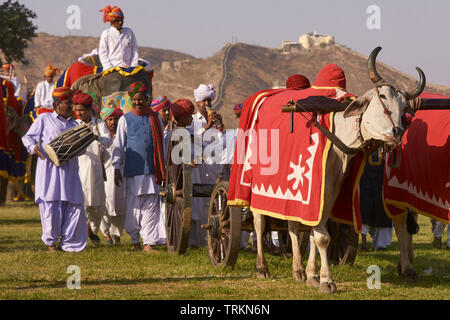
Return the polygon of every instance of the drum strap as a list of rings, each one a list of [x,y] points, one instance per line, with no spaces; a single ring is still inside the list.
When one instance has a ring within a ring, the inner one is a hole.
[[[100,158],[100,159],[102,166],[102,172],[104,181],[107,181],[106,169],[105,169],[103,153],[102,147],[99,142]],[[95,125],[98,137],[100,134],[98,126],[97,118],[95,116]]]

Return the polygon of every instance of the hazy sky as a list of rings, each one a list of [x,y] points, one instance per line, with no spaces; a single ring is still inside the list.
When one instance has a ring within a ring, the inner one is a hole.
[[[135,32],[139,45],[180,51],[201,58],[209,57],[219,50],[235,36],[238,42],[260,45],[271,48],[279,47],[282,40],[296,41],[302,34],[313,31],[334,36],[336,42],[347,46],[360,53],[368,55],[372,49],[381,44],[383,48],[379,56],[379,60],[417,78],[415,66],[420,66],[431,83],[450,86],[450,1],[446,0],[425,1],[421,0],[339,0],[318,0],[312,1],[290,0],[117,0],[113,2],[98,0],[18,0],[34,11],[38,16],[35,22],[41,32],[57,35],[72,35],[99,36],[110,24],[103,24],[101,10],[108,4],[117,5],[125,12],[125,26],[131,27]],[[70,16],[67,12],[69,5],[77,5],[81,11],[80,29],[69,30],[66,23]],[[371,30],[367,26],[367,21],[375,23],[373,12],[367,13],[367,8],[375,4],[380,10],[380,28]]]

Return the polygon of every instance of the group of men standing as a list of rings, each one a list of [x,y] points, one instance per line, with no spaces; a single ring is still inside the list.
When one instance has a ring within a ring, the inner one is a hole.
[[[170,103],[166,97],[155,99],[151,104],[148,87],[141,82],[135,82],[130,86],[128,92],[133,106],[132,111],[124,115],[121,109],[112,105],[103,106],[99,120],[92,111],[93,98],[88,94],[62,87],[53,89],[54,112],[39,115],[22,140],[29,153],[38,155],[36,178],[35,200],[39,207],[42,223],[42,240],[52,252],[57,250],[78,252],[84,249],[89,238],[95,244],[99,243],[98,229],[104,233],[107,244],[119,243],[124,228],[130,236],[134,251],[153,251],[155,245],[165,244],[165,231],[161,211],[160,186],[165,177],[165,160],[168,155],[164,150],[170,136],[167,126],[172,122],[171,127],[193,127],[194,104],[189,100],[183,99]],[[89,126],[94,133],[95,139],[80,156],[64,162],[58,167],[48,159],[44,147],[63,131],[77,126],[82,122]],[[201,165],[194,170],[195,176],[199,183],[205,183],[202,177],[207,172],[206,176],[210,179],[218,175],[218,171],[211,171],[208,165]],[[210,130],[218,116],[210,117],[206,114],[194,116],[200,119],[202,131]],[[200,111],[202,103],[210,103],[216,93],[209,87],[209,91],[205,91],[201,98],[196,98]],[[193,220],[202,222],[206,219],[207,209],[200,205]],[[204,239],[194,230],[193,235],[198,247],[204,243]],[[163,116],[168,113],[170,118]]]

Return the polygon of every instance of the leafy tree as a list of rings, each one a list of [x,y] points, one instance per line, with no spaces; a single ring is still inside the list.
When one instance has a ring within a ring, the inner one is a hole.
[[[28,61],[24,57],[24,51],[29,46],[27,42],[37,35],[35,33],[37,26],[33,24],[32,19],[36,18],[36,14],[17,1],[9,0],[0,5],[0,30],[1,34],[0,39],[0,48],[8,64],[14,61],[19,61],[24,64],[28,64]],[[0,57],[0,64],[3,63]]]

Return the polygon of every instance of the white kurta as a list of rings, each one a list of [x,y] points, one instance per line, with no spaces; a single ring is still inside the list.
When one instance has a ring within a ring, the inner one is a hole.
[[[136,39],[134,33],[130,28],[124,27],[121,34],[115,27],[111,26],[111,27],[102,32],[99,44],[99,56],[104,71],[113,67],[134,67],[138,66],[138,48]]]
[[[97,141],[93,141],[86,149],[85,153],[78,157],[79,167],[79,174],[83,190],[85,207],[91,206],[98,207],[105,207],[105,189],[101,157],[101,152],[105,157],[105,148]],[[100,141],[107,147],[112,145],[112,138],[105,138],[107,130],[106,126],[104,122],[92,116],[91,122],[88,124],[94,132],[94,134],[98,135]]]
[[[3,76],[2,74],[1,78],[9,80],[14,86],[15,90],[14,94],[16,98],[18,98],[20,97],[21,85],[19,81],[16,76],[13,76],[11,79],[7,76]]]
[[[107,212],[109,216],[120,216],[125,215],[126,209],[126,202],[125,187],[123,183],[120,187],[115,185],[114,178],[114,167],[112,164],[112,157],[114,146],[112,143],[111,146],[107,148],[104,154],[104,162],[107,179],[105,182],[106,208]],[[114,140],[108,131],[104,137],[108,137],[114,141]]]
[[[194,133],[194,143],[193,150],[195,159],[201,154],[203,158],[202,159],[206,157],[206,154],[204,153],[205,149],[208,145],[212,143],[216,143],[222,139],[222,133],[216,129],[212,128],[208,130],[202,135],[202,128],[207,125],[207,120],[202,116],[200,112],[198,112],[193,115],[193,120],[191,126],[188,126],[187,129]],[[223,165],[219,163],[214,163],[210,164],[202,163],[192,170],[193,180],[193,184],[215,184],[217,179],[223,168]],[[206,135],[211,135],[212,139],[209,141],[205,141],[201,140],[202,144],[197,144],[197,141],[200,142],[200,138]]]
[[[105,168],[107,179],[105,182],[105,189],[106,201],[105,214],[102,219],[100,228],[104,235],[115,236],[122,236],[122,232],[124,227],[126,210],[126,202],[125,187],[123,183],[120,187],[115,185],[114,178],[114,168],[112,164],[112,154],[114,146],[112,143],[111,146],[107,148],[104,154]],[[107,134],[104,136],[113,139],[108,131],[100,134]]]
[[[50,83],[45,80],[38,83],[35,90],[35,97],[34,95],[35,103],[35,108],[39,107],[52,108],[53,106],[53,100],[52,95],[54,82]]]
[[[203,133],[203,127],[207,125],[207,120],[202,116],[200,112],[196,112],[193,116],[192,124],[186,128],[194,135],[194,143],[193,147],[194,159],[202,159],[207,155],[203,153],[205,149],[210,143],[220,140],[222,133],[216,129],[212,128]],[[206,231],[201,228],[201,224],[205,224],[207,223],[210,198],[202,197],[192,197],[192,218],[189,245],[199,246],[200,247],[206,245]],[[197,164],[197,167],[192,169],[192,178],[193,184],[215,184],[217,179],[223,168],[223,165],[216,163],[208,164],[206,163]],[[203,136],[211,134],[216,138],[209,141],[203,141]]]

